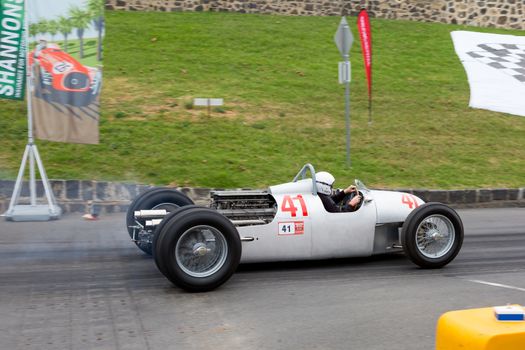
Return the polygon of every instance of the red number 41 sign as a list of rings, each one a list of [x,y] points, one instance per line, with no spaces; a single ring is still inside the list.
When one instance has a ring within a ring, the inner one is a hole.
[[[283,201],[281,205],[281,208],[282,212],[289,212],[291,216],[292,217],[296,217],[298,212],[299,212],[299,208],[295,205],[295,203],[299,203],[300,211],[303,217],[309,216],[308,215],[308,211],[304,199],[301,194],[294,197],[288,195],[284,196]]]

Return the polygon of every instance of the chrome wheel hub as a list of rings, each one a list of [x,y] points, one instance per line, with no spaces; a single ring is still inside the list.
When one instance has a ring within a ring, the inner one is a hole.
[[[199,256],[201,257],[211,252],[211,249],[207,248],[205,244],[203,243],[197,243],[193,248],[193,253],[195,256]]]
[[[182,234],[176,244],[174,252],[176,262],[179,268],[188,275],[201,278],[210,276],[219,271],[226,261],[228,254],[228,248],[226,239],[222,233],[214,227],[206,225],[200,225],[189,228]]]
[[[427,233],[427,237],[436,241],[440,240],[441,239],[445,237],[437,230],[435,229],[432,229]]]
[[[431,215],[425,218],[419,225],[416,231],[416,241],[419,252],[426,257],[431,258],[440,258],[447,254],[453,246],[455,239],[455,231],[454,226],[450,220],[446,216],[435,214],[437,215]]]

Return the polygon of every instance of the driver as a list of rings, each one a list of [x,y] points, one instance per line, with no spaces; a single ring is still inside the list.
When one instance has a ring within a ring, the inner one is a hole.
[[[38,58],[42,50],[46,49],[47,47],[47,41],[43,39],[40,39],[38,44],[36,45],[33,56],[35,57],[33,58]]]
[[[322,171],[323,172],[316,173],[317,192],[325,208],[329,212],[348,212],[355,211],[362,198],[357,189],[354,185],[351,185],[342,191],[338,191],[334,194],[332,194],[332,189],[335,178],[330,173]],[[353,192],[357,194],[347,202],[347,206],[341,207],[336,204],[340,203],[344,199],[346,195],[350,194]]]

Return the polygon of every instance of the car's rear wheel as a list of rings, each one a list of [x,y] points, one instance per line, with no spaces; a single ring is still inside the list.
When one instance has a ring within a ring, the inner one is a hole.
[[[150,255],[152,254],[152,234],[146,232],[138,227],[134,214],[135,211],[146,210],[165,209],[168,213],[176,210],[181,207],[195,204],[191,199],[176,189],[168,188],[153,188],[136,197],[127,210],[126,219],[126,223],[129,235],[133,239],[135,243],[141,250]],[[143,226],[145,222],[138,222]]]
[[[235,271],[240,261],[241,253],[241,243],[239,235],[235,227],[230,220],[212,209],[202,207],[198,207],[179,212],[174,212],[167,217],[157,233],[154,256],[157,265],[161,271],[173,284],[190,292],[203,292],[213,290],[227,281]]]
[[[441,203],[427,203],[413,210],[404,223],[401,234],[401,238],[403,249],[410,260],[422,268],[440,268],[446,265],[456,257],[460,250],[462,245],[464,234],[463,224],[458,214],[451,208]]]

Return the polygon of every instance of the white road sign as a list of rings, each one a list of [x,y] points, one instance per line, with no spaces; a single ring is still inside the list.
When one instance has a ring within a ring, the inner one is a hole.
[[[348,61],[341,61],[343,62],[339,62],[339,83],[342,84],[349,83],[351,80],[351,73],[350,62]]]
[[[348,56],[349,52],[354,40],[353,36],[351,32],[348,24],[345,17],[342,17],[341,21],[337,30],[334,36],[334,41],[340,52],[343,57]]]
[[[194,103],[192,103],[196,106],[222,106],[223,104],[223,99],[221,98],[194,98]]]

